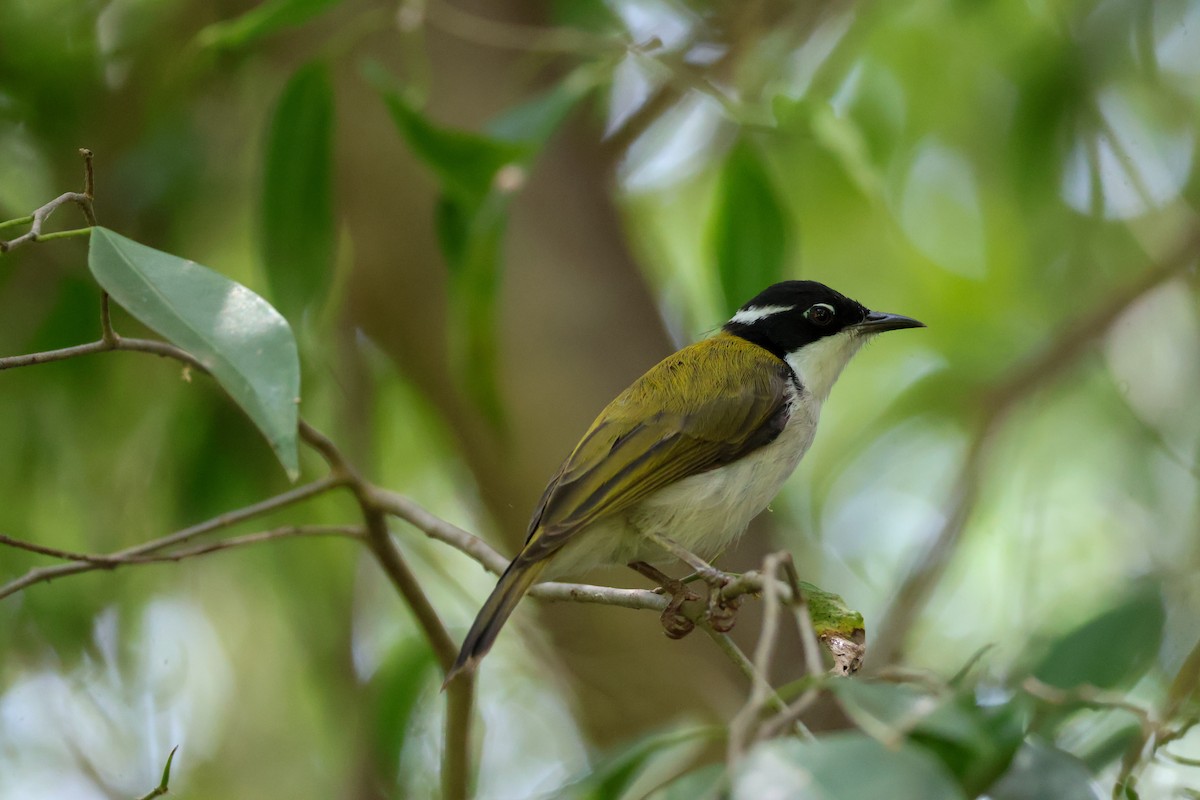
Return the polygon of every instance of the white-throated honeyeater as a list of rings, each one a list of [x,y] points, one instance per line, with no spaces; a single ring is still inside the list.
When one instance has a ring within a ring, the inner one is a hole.
[[[529,526],[526,544],[510,564],[478,614],[446,679],[478,665],[522,596],[536,580],[575,573],[602,564],[653,563],[693,554],[692,562],[717,556],[745,530],[749,522],[768,505],[811,445],[822,405],[844,366],[867,340],[879,332],[924,326],[908,316],[875,312],[818,282],[794,280],[773,285],[745,304],[714,336],[683,348],[654,366],[614,399],[599,415],[546,487]]]

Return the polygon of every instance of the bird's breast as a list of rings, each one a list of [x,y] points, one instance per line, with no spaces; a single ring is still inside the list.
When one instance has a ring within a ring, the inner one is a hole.
[[[682,546],[703,557],[712,557],[724,550],[743,532],[750,521],[767,507],[796,467],[813,441],[819,408],[808,395],[796,391],[789,403],[789,416],[783,431],[770,443],[727,465],[683,479],[658,491],[640,504],[630,516],[631,522],[641,530],[649,529],[673,539]]]

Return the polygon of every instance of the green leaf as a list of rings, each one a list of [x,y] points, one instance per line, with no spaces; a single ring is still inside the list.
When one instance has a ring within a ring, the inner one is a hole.
[[[399,778],[400,758],[415,708],[422,692],[436,683],[434,670],[436,663],[432,651],[424,642],[406,641],[396,648],[371,679],[374,698],[372,705],[375,709],[375,732],[374,743],[377,755],[376,763],[397,771],[384,777],[394,784]]]
[[[481,204],[492,188],[497,172],[506,165],[519,161],[527,155],[527,148],[517,143],[504,142],[474,133],[439,126],[430,120],[411,104],[403,94],[394,88],[380,87],[379,91],[398,130],[414,154],[435,173],[446,193],[472,208]],[[378,84],[386,78],[375,77],[371,79]]]
[[[179,748],[177,744],[170,752],[166,761],[162,774],[159,785],[148,793],[142,796],[139,800],[152,800],[168,793],[170,774],[174,756]]]
[[[864,619],[861,613],[849,608],[841,596],[824,590],[810,583],[801,581],[800,586],[804,596],[814,628],[814,632],[820,637],[835,635],[850,639],[864,632]]]
[[[196,42],[202,47],[220,49],[234,49],[241,48],[282,29],[299,25],[340,3],[342,0],[266,0],[238,17],[208,25],[197,34]]]
[[[711,233],[722,294],[728,314],[732,315],[741,305],[768,286],[782,279],[790,247],[787,217],[781,201],[772,185],[769,173],[760,155],[750,142],[740,139],[728,154],[719,179],[715,212],[711,224]]]
[[[618,800],[629,790],[652,762],[681,745],[712,738],[721,733],[719,729],[712,727],[701,727],[672,730],[650,734],[640,738],[599,761],[588,775],[560,790],[555,796],[572,800]]]
[[[1140,676],[1156,657],[1162,637],[1165,615],[1161,597],[1157,589],[1147,584],[1129,595],[1119,604],[1081,625],[1055,641],[1045,651],[1034,670],[1034,676],[1046,684],[1066,689],[1085,684],[1103,688],[1113,688],[1130,682]]]
[[[196,263],[148,247],[99,226],[92,229],[88,265],[97,282],[135,318],[199,360],[265,435],[292,480],[299,476],[297,435],[300,376],[296,344],[287,321],[263,299],[241,285]]]
[[[466,392],[493,425],[500,427],[504,421],[497,380],[498,372],[498,350],[495,337],[497,308],[495,301],[499,291],[502,262],[501,250],[507,222],[507,198],[493,193],[473,212],[462,202],[447,196],[440,198],[436,213],[436,225],[449,270],[451,310],[449,336],[451,353]]]
[[[1200,683],[1200,642],[1197,642],[1189,652],[1175,677],[1171,682],[1165,707],[1165,715],[1168,719],[1173,718],[1176,714],[1190,705],[1194,705]]]
[[[277,306],[292,321],[300,320],[303,310],[315,301],[328,284],[333,270],[335,231],[332,200],[333,184],[332,178],[334,98],[328,68],[323,62],[312,62],[298,69],[286,86],[275,109],[268,133],[262,193],[262,248],[266,274]]]
[[[970,795],[974,796],[983,790],[1007,768],[1023,739],[1026,715],[1023,701],[987,708],[978,707],[970,694],[942,696],[933,695],[909,685],[846,680],[831,683],[830,687],[849,717],[865,732],[887,744],[905,741],[936,757]]]
[[[1092,775],[1080,760],[1065,752],[1047,744],[1031,740],[1017,754],[1010,767],[1001,780],[988,790],[988,796],[994,800],[1102,800],[1102,795],[1098,792]]]
[[[829,688],[833,691],[846,714],[866,733],[885,742],[900,741],[924,719],[934,713],[941,703],[941,699],[908,685],[870,682],[859,680],[832,681]]]
[[[498,349],[496,339],[496,304],[502,272],[502,246],[508,218],[508,204],[530,163],[579,100],[594,87],[603,73],[589,66],[579,68],[544,93],[500,115],[488,126],[489,136],[448,128],[432,122],[390,83],[390,77],[378,66],[371,66],[367,77],[378,89],[400,133],[412,152],[437,176],[443,191],[436,210],[435,223],[439,242],[449,268],[451,304],[449,335],[452,358],[464,390],[496,428],[503,425],[503,412],[498,385]],[[510,168],[514,179],[498,186],[501,169]]]
[[[717,800],[721,797],[725,775],[725,765],[719,764],[710,764],[680,776],[649,796],[648,800]]]
[[[758,800],[765,797],[787,798],[791,800],[862,800],[866,798],[886,798],[890,800],[964,800],[965,796],[937,761],[917,748],[906,744],[888,747],[861,733],[837,733],[810,742],[782,739],[766,742],[753,749],[738,766],[733,777],[732,800]]]
[[[603,78],[606,73],[592,64],[585,64],[554,84],[551,88],[522,103],[504,111],[485,126],[486,132],[496,140],[524,144],[527,149],[527,157],[532,157],[551,137],[574,108]]]
[[[174,756],[177,751],[179,746],[177,745],[171,749],[163,770],[159,786],[160,789],[167,790],[170,778],[170,774]]]

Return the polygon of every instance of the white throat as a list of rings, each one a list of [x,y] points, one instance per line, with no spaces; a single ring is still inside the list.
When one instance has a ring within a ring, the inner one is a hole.
[[[865,342],[867,337],[850,330],[844,330],[836,334],[824,337],[786,355],[785,359],[798,378],[805,392],[810,394],[819,403],[823,403],[844,367]]]

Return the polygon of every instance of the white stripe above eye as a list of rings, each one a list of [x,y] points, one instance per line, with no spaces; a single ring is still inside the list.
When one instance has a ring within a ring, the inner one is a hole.
[[[731,323],[743,324],[748,325],[768,317],[781,313],[793,310],[796,306],[781,306],[773,305],[771,306],[765,306],[744,308],[738,311],[730,320]]]

